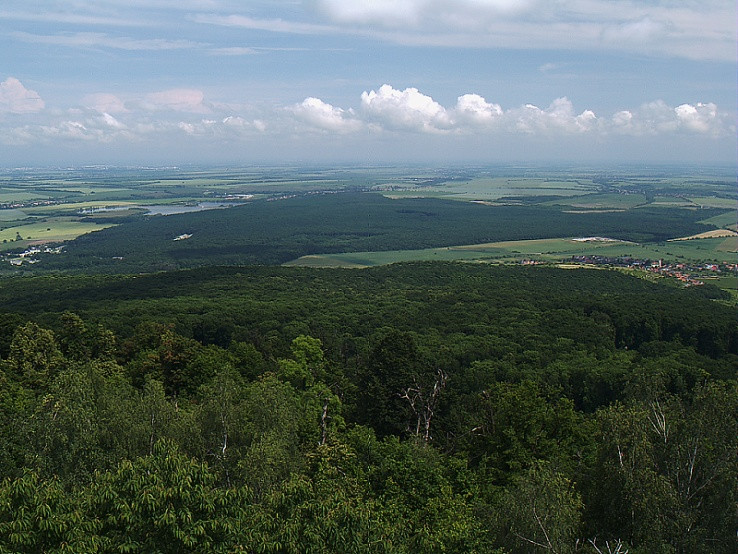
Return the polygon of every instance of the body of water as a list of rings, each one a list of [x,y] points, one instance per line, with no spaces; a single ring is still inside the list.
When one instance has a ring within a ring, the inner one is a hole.
[[[214,209],[222,209],[240,205],[240,203],[226,202],[202,202],[195,205],[161,205],[139,206],[140,208],[148,210],[147,211],[146,215],[169,215],[200,211]]]
[[[133,208],[146,210],[146,215],[169,215],[200,211],[214,209],[223,209],[239,205],[242,203],[234,202],[201,202],[201,203],[190,205],[179,205],[175,204],[165,205],[139,205],[117,206],[84,209],[79,211],[80,214],[91,214],[104,212],[128,210]]]

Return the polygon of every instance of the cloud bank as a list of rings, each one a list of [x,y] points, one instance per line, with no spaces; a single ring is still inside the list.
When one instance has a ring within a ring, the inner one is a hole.
[[[562,1],[540,0],[296,0],[289,2],[237,2],[230,0],[132,2],[80,0],[69,2],[50,0],[37,9],[30,9],[18,0],[0,8],[0,20],[14,24],[31,22],[52,23],[106,30],[89,32],[83,31],[41,35],[30,32],[10,33],[15,39],[26,42],[82,48],[165,51],[187,49],[209,51],[213,45],[206,42],[182,40],[168,30],[191,24],[245,29],[285,35],[322,36],[362,36],[395,44],[473,48],[542,49],[631,52],[653,56],[697,60],[736,61],[736,22],[735,3],[728,0],[675,1],[591,0]],[[247,52],[239,44],[219,44],[211,53],[228,55]],[[170,38],[155,37],[146,31],[146,37],[117,34],[121,29],[154,31]]]
[[[39,94],[27,88],[17,78],[9,77],[0,84],[0,143],[18,147],[42,144],[60,147],[71,144],[135,144],[178,145],[191,141],[214,148],[237,149],[239,145],[266,140],[279,144],[312,143],[316,134],[328,140],[354,137],[356,141],[401,141],[409,145],[430,136],[451,146],[469,141],[510,140],[559,146],[569,140],[585,139],[593,144],[619,137],[660,137],[666,142],[677,137],[697,143],[726,139],[734,140],[736,128],[732,117],[710,102],[686,102],[673,107],[659,100],[608,114],[598,114],[592,109],[577,109],[567,97],[556,98],[547,106],[540,107],[530,103],[506,108],[476,93],[461,94],[452,105],[445,106],[415,87],[399,89],[388,84],[360,93],[355,107],[337,106],[313,96],[288,106],[252,106],[211,101],[202,90],[191,88],[172,89],[128,96],[106,92],[91,93],[81,98],[77,106],[47,108]]]
[[[490,102],[478,94],[465,94],[458,97],[455,105],[445,107],[415,88],[396,89],[386,83],[376,90],[366,91],[361,94],[360,108],[346,110],[333,106],[315,98],[310,98],[293,109],[304,123],[327,129],[325,120],[329,118],[342,121],[344,132],[349,121],[353,130],[365,128],[378,132],[396,132],[430,134],[509,134],[547,136],[624,134],[638,136],[677,133],[690,133],[713,136],[724,136],[733,132],[735,128],[727,114],[720,113],[715,103],[682,104],[672,108],[661,101],[650,102],[632,110],[623,110],[611,115],[599,116],[592,110],[576,111],[571,101],[565,97],[557,98],[544,108],[529,104],[504,110],[499,104]]]
[[[734,3],[722,0],[706,0],[699,2],[633,2],[629,0],[581,0],[574,2],[553,2],[545,0],[316,0],[315,5],[321,16],[336,24],[379,38],[403,44],[468,47],[538,48],[620,50],[681,57],[691,59],[709,59],[732,61],[736,60],[735,37],[736,28]]]

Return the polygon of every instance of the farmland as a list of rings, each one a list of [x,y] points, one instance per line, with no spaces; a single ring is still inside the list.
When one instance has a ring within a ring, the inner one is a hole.
[[[26,224],[4,228],[0,231],[0,249],[6,250],[20,246],[26,247],[33,244],[44,243],[54,243],[68,241],[84,234],[103,229],[109,226],[104,224],[80,221],[67,218],[44,218],[44,219]]]
[[[735,236],[675,242],[669,240],[735,228],[737,198],[730,169],[696,170],[688,168],[625,169],[616,167],[604,170],[505,166],[469,168],[378,167],[312,168],[273,167],[255,168],[91,168],[71,170],[13,170],[0,174],[0,250],[13,254],[38,243],[69,243],[64,255],[35,264],[34,270],[130,271],[171,269],[216,264],[280,263],[355,267],[413,260],[451,260],[517,262],[524,258],[554,263],[576,255],[633,256],[652,259],[727,262],[736,252]],[[618,239],[610,242],[576,241],[589,235]],[[183,233],[193,237],[182,244],[172,240]],[[214,213],[205,208],[238,206]]]
[[[503,241],[491,243],[413,250],[401,250],[378,252],[358,252],[307,256],[289,262],[284,265],[301,265],[315,267],[367,267],[405,261],[482,261],[500,263],[519,262],[524,259],[536,261],[557,262],[573,256],[592,255],[611,257],[633,257],[656,260],[697,262],[701,261],[734,262],[738,251],[738,240],[735,236],[727,238],[701,239],[665,243],[643,244],[615,240],[599,242],[593,241],[579,241],[569,238],[540,239],[516,241]]]

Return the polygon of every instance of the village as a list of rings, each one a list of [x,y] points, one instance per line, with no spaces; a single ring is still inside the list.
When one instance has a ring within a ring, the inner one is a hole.
[[[705,279],[714,278],[721,274],[738,274],[738,263],[669,263],[662,260],[639,259],[631,257],[611,257],[592,255],[577,255],[571,257],[570,261],[579,264],[623,268],[646,271],[667,277],[675,278],[686,286],[699,286],[705,284]]]
[[[34,264],[39,262],[40,260],[34,256],[41,254],[61,254],[65,246],[63,245],[54,247],[43,245],[33,246],[18,254],[12,254],[10,253],[6,254],[9,263],[14,266],[20,266],[24,264]]]

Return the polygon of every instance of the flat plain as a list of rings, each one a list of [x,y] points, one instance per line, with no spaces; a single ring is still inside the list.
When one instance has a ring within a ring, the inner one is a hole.
[[[75,238],[84,236],[86,244],[116,240],[104,232],[96,233],[92,242],[89,233],[116,226],[143,226],[153,206],[178,211],[195,211],[221,203],[250,206],[242,217],[274,219],[273,202],[289,200],[278,205],[305,215],[303,229],[294,231],[291,240],[305,244],[295,259],[268,258],[291,265],[361,267],[416,260],[455,260],[509,263],[526,260],[554,263],[576,256],[629,256],[670,261],[727,263],[733,261],[738,247],[736,237],[714,237],[715,232],[735,230],[738,199],[732,168],[659,167],[655,168],[502,167],[442,168],[421,167],[107,168],[0,171],[0,252],[16,253],[41,242],[50,244],[67,243],[74,251]],[[212,263],[250,263],[237,256],[219,256],[219,252],[241,250],[253,237],[251,227],[244,227],[246,235],[197,243],[222,217],[181,214],[156,225],[157,232],[124,235],[134,249],[170,250],[172,237],[188,234],[196,219],[203,231],[193,235],[200,261],[189,263],[182,246],[166,268],[201,264],[209,256]],[[331,215],[323,211],[311,221],[308,209],[318,199],[349,193],[365,194],[370,207],[376,194],[399,201],[394,215],[389,204],[378,211],[368,207],[349,228],[331,228]],[[448,219],[453,207],[440,201],[452,200],[495,210],[509,218],[482,243],[468,238],[485,238],[483,231],[459,232],[465,218],[490,217],[490,212],[470,211]],[[596,222],[608,220],[607,229],[621,229],[618,236],[606,241],[578,240],[598,233]],[[693,227],[676,229],[670,236],[667,221],[695,220]],[[268,249],[269,221],[264,221],[265,237],[248,249]],[[409,240],[384,240],[401,225]],[[565,220],[573,229],[552,237],[551,229]],[[416,229],[425,234],[422,249],[411,239]],[[651,224],[665,228],[656,236],[645,231]],[[441,202],[416,209],[423,199]],[[520,209],[518,223],[510,210]],[[699,237],[692,240],[673,241],[691,235]],[[104,251],[118,258],[113,248]],[[44,262],[33,268],[42,271]]]

